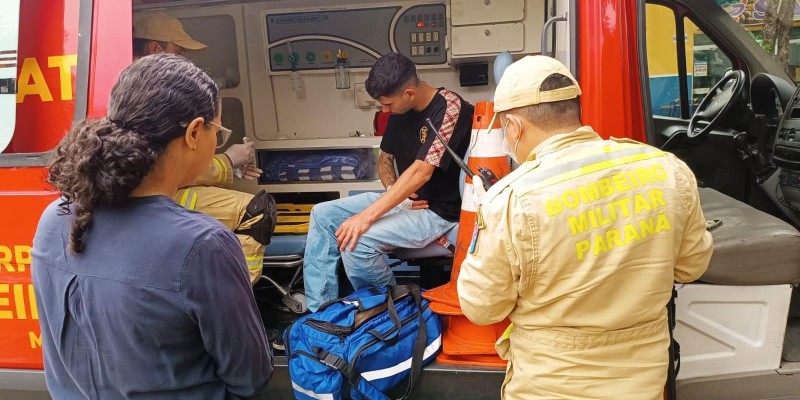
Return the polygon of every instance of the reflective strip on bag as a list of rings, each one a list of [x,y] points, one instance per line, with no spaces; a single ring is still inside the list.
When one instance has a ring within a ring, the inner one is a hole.
[[[326,400],[334,400],[334,397],[332,393],[316,393],[312,391],[303,388],[293,381],[292,382],[292,386],[294,390],[307,396],[315,399]]]
[[[394,366],[387,368],[378,370],[361,372],[361,376],[368,381],[376,380],[390,377],[411,369],[413,356],[412,357]],[[441,346],[442,337],[441,333],[437,338],[426,347],[422,358],[424,360],[435,354]]]

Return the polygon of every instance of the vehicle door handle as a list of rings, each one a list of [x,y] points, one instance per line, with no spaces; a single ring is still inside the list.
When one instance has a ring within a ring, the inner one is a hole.
[[[549,56],[548,52],[547,39],[547,32],[549,28],[557,22],[563,22],[568,21],[567,14],[554,16],[547,20],[544,25],[542,29],[541,36],[541,45],[540,49],[542,55]]]

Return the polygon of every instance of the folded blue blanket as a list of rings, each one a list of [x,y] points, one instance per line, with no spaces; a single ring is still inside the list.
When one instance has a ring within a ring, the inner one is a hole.
[[[305,152],[278,152],[272,153],[266,163],[262,164],[266,181],[280,182],[293,181],[319,181],[342,180],[356,180],[363,179],[368,172],[369,164],[367,153],[363,151],[349,150],[331,150],[317,153]]]

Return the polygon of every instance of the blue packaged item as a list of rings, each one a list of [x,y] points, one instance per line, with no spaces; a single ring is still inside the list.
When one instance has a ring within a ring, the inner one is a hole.
[[[407,398],[418,381],[422,367],[433,360],[441,347],[441,323],[438,316],[430,310],[428,301],[422,298],[420,288],[415,285],[403,285],[390,288],[367,288],[359,290],[349,296],[326,303],[317,312],[303,316],[292,324],[284,333],[284,342],[292,385],[296,398],[301,400],[316,399],[336,400],[349,398],[356,399],[389,400],[386,392],[405,381],[407,385],[401,398]]]

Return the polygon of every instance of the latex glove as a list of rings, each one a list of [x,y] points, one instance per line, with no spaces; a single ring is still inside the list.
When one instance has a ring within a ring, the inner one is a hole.
[[[243,178],[248,180],[252,180],[256,179],[262,175],[263,171],[252,164],[249,164],[243,167]]]
[[[472,180],[473,194],[472,199],[475,206],[477,209],[481,205],[486,195],[486,189],[484,188],[482,180],[476,176]]]
[[[241,144],[232,144],[224,153],[231,159],[232,167],[235,168],[240,168],[255,161],[253,146],[254,146],[254,142],[248,142]]]

